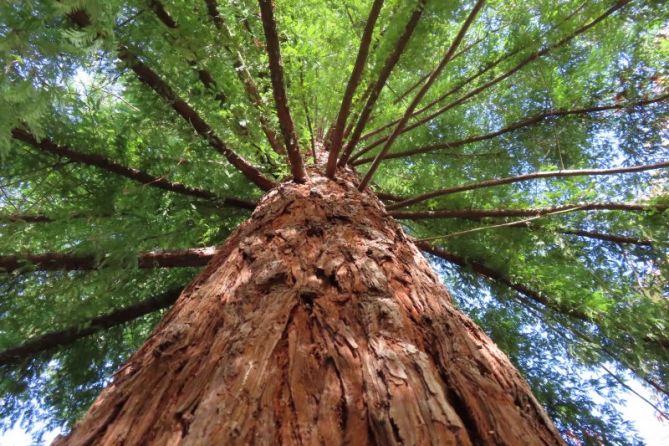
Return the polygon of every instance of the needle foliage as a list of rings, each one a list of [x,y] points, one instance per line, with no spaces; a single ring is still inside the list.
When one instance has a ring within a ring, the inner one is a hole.
[[[569,444],[637,444],[633,427],[620,416],[618,403],[631,382],[640,382],[659,417],[669,414],[669,188],[669,6],[662,0],[441,1],[285,0],[255,3],[250,0],[10,0],[0,2],[0,266],[0,428],[42,421],[41,429],[71,426],[128,355],[142,343],[170,301],[114,324],[87,331],[99,318],[187,285],[199,269],[191,265],[150,268],[138,261],[142,253],[184,250],[220,244],[247,217],[266,188],[302,175],[301,164],[314,165],[314,152],[324,151],[372,179],[369,185],[434,263],[459,306],[480,324],[525,376]],[[17,356],[2,353],[64,330],[82,334]],[[69,256],[87,256],[91,268],[65,262],[49,269],[33,260],[34,255],[52,256],[54,264]],[[513,178],[538,172],[554,172],[529,178]],[[442,71],[434,72],[451,49]],[[608,172],[637,166],[636,171]]]

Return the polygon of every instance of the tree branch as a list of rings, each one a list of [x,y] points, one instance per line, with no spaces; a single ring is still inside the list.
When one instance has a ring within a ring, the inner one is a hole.
[[[330,178],[334,178],[337,162],[338,153],[342,144],[344,130],[349,113],[353,97],[360,81],[365,67],[374,28],[384,2],[383,0],[374,0],[364,29],[354,67],[349,78],[337,117],[331,133],[331,139],[327,142],[329,154],[327,162],[326,176]]]
[[[669,209],[669,205],[657,204],[642,205],[638,204],[616,203],[586,203],[582,204],[565,205],[545,208],[511,209],[468,209],[448,210],[426,211],[392,211],[388,214],[397,219],[414,220],[448,218],[460,218],[477,220],[484,218],[527,217],[538,216],[565,211],[617,210],[621,211],[632,212],[663,211]]]
[[[572,235],[580,237],[589,238],[620,244],[632,244],[640,246],[651,246],[655,243],[653,240],[605,233],[600,232],[558,227],[547,227],[529,219],[525,219],[520,221],[510,222],[498,225],[475,228],[469,231],[464,231],[452,233],[442,237],[434,237],[422,239],[424,241],[439,239],[448,238],[454,235],[462,235],[469,232],[477,232],[478,230],[491,229],[498,227],[508,227],[526,229],[531,230],[542,229],[560,234]],[[543,214],[546,215],[556,215],[554,214]],[[569,209],[563,212],[569,212]],[[539,218],[537,217],[529,217],[532,218]]]
[[[207,70],[203,68],[197,68],[197,61],[193,60],[187,60],[188,64],[197,72],[198,78],[207,91],[213,92],[215,98],[222,103],[226,101],[226,96],[224,92],[218,90],[216,81],[214,79],[213,75]],[[178,24],[167,11],[162,3],[158,0],[150,0],[148,4],[157,17],[166,27],[174,30],[178,28]]]
[[[224,48],[234,60],[234,70],[238,78],[242,84],[249,99],[259,113],[259,118],[260,126],[268,141],[272,149],[279,154],[285,154],[286,150],[281,143],[265,114],[263,107],[264,102],[259,92],[256,84],[247,68],[246,64],[242,55],[225,43]],[[232,41],[232,33],[226,24],[224,19],[220,14],[215,0],[205,0],[208,14],[211,18],[216,28],[223,33],[226,40]]]
[[[425,7],[426,0],[419,0],[418,3],[405,27],[403,32],[396,43],[392,52],[386,59],[377,80],[373,86],[369,91],[369,95],[349,140],[338,163],[341,168],[347,163],[352,152],[357,144],[373,110],[374,106],[392,71],[398,62],[408,43],[416,27]]]
[[[549,298],[542,293],[515,281],[506,276],[505,274],[477,261],[465,258],[452,253],[442,248],[435,246],[423,241],[414,241],[415,245],[420,249],[442,259],[466,269],[470,270],[488,279],[502,284],[509,288],[514,290],[533,301],[559,314],[573,318],[584,322],[593,323],[599,326],[601,322],[596,314],[589,314],[581,310],[570,305],[561,304]],[[666,348],[669,343],[665,336],[658,339],[651,339],[645,336],[644,341]]]
[[[253,166],[227,146],[224,141],[215,134],[212,129],[193,108],[177,95],[175,91],[151,69],[125,47],[119,47],[118,54],[121,60],[125,61],[143,83],[151,88],[160,96],[185,120],[190,123],[194,130],[201,136],[216,150],[223,155],[226,159],[252,182],[265,191],[275,187],[274,183],[263,175],[260,170]]]
[[[655,103],[665,101],[669,97],[669,93],[654,98],[627,104],[623,103],[572,109],[567,110],[563,109],[551,110],[529,117],[508,125],[498,130],[485,134],[473,136],[460,140],[423,146],[418,148],[387,154],[384,159],[394,159],[432,152],[444,149],[450,149],[477,142],[492,139],[510,132],[538,124],[547,119],[552,117],[556,117],[587,114],[612,110],[631,109],[635,107],[641,107]],[[366,147],[351,158],[352,160],[351,164],[355,166],[370,162],[375,158],[371,157],[360,159],[358,158],[376,146],[378,141],[376,141]]]
[[[430,73],[426,73],[428,74],[423,75],[406,90],[395,98],[392,102],[393,106],[399,103],[413,91],[417,88],[429,77]],[[485,40],[487,36],[483,36],[467,45],[463,48],[453,55],[452,60],[454,60],[474,47]],[[500,28],[494,29],[496,30],[491,30],[488,34],[499,32]],[[417,110],[413,115],[420,113],[420,110]]]
[[[211,128],[190,105],[178,96],[174,90],[125,46],[119,45],[117,49],[117,54],[120,59],[127,63],[137,75],[141,81],[152,89],[160,96],[184,119],[191,124],[195,131],[207,141],[213,148],[226,157],[227,160],[251,181],[264,191],[274,188],[275,184],[264,176],[261,172],[232,150],[215,134]],[[68,14],[72,21],[80,27],[85,27],[91,24],[90,18],[85,10],[79,9]]]
[[[459,256],[439,247],[433,245],[424,241],[415,241],[416,246],[420,249],[454,264],[466,269],[469,269],[478,274],[489,279],[502,284],[559,313],[570,316],[583,321],[592,322],[592,318],[583,312],[572,307],[554,302],[539,292],[512,280],[502,273],[479,262]]]
[[[487,64],[475,74],[455,85],[453,88],[414,112],[412,118],[423,113],[449,96],[455,93],[502,62],[512,57],[528,47],[524,42],[523,45]],[[548,28],[542,35],[543,37],[555,29],[561,26],[575,16],[588,4],[588,0],[585,0],[567,16],[564,19]],[[399,118],[370,132],[362,136],[360,140],[364,140],[396,124],[399,120]],[[457,53],[453,58],[454,59],[471,47],[476,45],[485,39],[482,37],[462,50]],[[366,148],[355,156],[354,159],[370,150],[382,142],[376,142],[370,147]],[[413,86],[404,94],[408,94],[411,91],[419,86],[422,80]],[[403,98],[403,96],[392,103],[394,104]],[[500,32],[499,28],[492,32]],[[428,77],[426,75],[423,80]]]
[[[17,346],[0,351],[0,365],[7,365],[16,364],[42,353],[53,349],[71,344],[82,338],[109,328],[120,325],[161,309],[171,306],[179,296],[183,289],[177,288],[134,304],[110,312],[92,319],[85,323],[35,337]]]
[[[261,15],[266,41],[266,46],[269,62],[270,74],[278,119],[283,136],[290,164],[292,176],[295,181],[299,183],[305,182],[307,178],[307,174],[304,168],[303,161],[299,149],[298,143],[289,109],[285,88],[283,70],[280,52],[280,47],[273,10],[272,0],[259,0]]]
[[[59,145],[46,138],[40,140],[25,130],[15,127],[12,131],[12,137],[32,146],[37,149],[87,165],[94,166],[106,171],[125,177],[143,184],[176,193],[220,203],[227,206],[251,210],[255,209],[255,202],[234,198],[222,198],[208,191],[169,181],[162,177],[157,177],[142,171],[122,165],[97,154],[88,154],[76,151],[65,145]]]
[[[171,29],[176,29],[178,26],[176,22],[170,15],[167,11],[162,3],[158,0],[149,0],[149,5],[150,9],[154,12],[158,19],[167,27]]]
[[[14,255],[0,256],[0,271],[11,273],[24,269],[34,271],[88,271],[98,269],[101,265],[105,257],[100,258],[94,255],[80,255],[57,253],[47,253],[43,254],[23,255]],[[161,268],[192,267],[204,266],[216,252],[216,247],[208,247],[169,251],[154,251],[137,254],[137,266],[142,269]]]
[[[433,191],[418,195],[387,207],[390,210],[398,209],[437,197],[464,191],[472,190],[544,178],[558,178],[578,176],[599,176],[629,173],[641,172],[660,169],[669,167],[669,162],[662,162],[653,164],[633,166],[621,168],[598,169],[563,170],[553,171],[537,172],[498,179],[487,180]]]
[[[423,125],[429,122],[436,117],[461,104],[491,87],[513,75],[527,65],[560,47],[582,34],[630,2],[632,0],[618,0],[616,3],[599,16],[585,25],[582,26],[557,42],[544,48],[534,52],[506,72],[479,86],[455,101],[448,104],[427,116],[404,128],[401,133],[407,132]],[[368,146],[364,150],[365,152],[389,139],[389,137],[383,137]],[[435,104],[431,104],[423,108],[421,112]],[[503,59],[499,59],[493,64],[495,65]],[[378,133],[379,128],[372,133]],[[502,57],[506,59],[508,55]],[[412,117],[419,113],[418,111]],[[371,133],[365,136],[371,136]]]
[[[395,128],[382,149],[377,155],[369,169],[363,178],[358,188],[363,191],[371,180],[375,172],[378,168],[385,155],[389,150],[396,139],[402,131],[414,111],[426,93],[451,59],[467,31],[485,2],[485,0],[478,0],[462,26],[451,45],[437,67],[416,95],[405,112],[402,118]]]
[[[631,244],[643,246],[652,246],[654,241],[647,239],[642,239],[631,237],[609,234],[593,231],[578,230],[559,228],[554,231],[562,234],[573,235],[581,237],[590,238],[621,244]]]
[[[463,80],[454,86],[448,91],[414,112],[412,118],[421,114],[433,106],[459,91],[464,87],[469,84],[495,67],[502,62],[518,53],[522,49],[517,49],[500,57],[484,66],[483,68],[473,75]],[[367,133],[361,136],[360,140],[366,140],[375,135],[397,124],[401,118],[398,118]],[[352,159],[356,159],[365,153],[369,152],[370,150],[386,141],[387,137],[382,137],[360,150]]]
[[[53,221],[53,219],[44,215],[17,214],[10,214],[8,215],[0,215],[0,222],[19,223],[48,223]]]

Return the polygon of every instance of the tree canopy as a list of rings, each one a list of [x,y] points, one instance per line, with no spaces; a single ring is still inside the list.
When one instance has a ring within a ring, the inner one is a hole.
[[[632,429],[617,411],[616,403],[632,378],[641,381],[654,396],[646,401],[669,420],[669,192],[666,185],[669,165],[669,7],[662,0],[458,1],[416,0],[269,1],[11,0],[0,3],[0,347],[2,427],[47,419],[47,426],[71,425],[127,356],[140,344],[160,317],[233,229],[248,217],[264,192],[286,180],[303,181],[317,160],[333,178],[338,165],[356,168],[365,187],[377,194],[440,271],[456,302],[483,328],[520,369],[568,442],[592,444],[628,444],[634,441]]]

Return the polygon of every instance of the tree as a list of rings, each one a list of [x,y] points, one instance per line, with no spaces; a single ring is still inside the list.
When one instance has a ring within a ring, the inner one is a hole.
[[[629,444],[633,434],[614,406],[630,379],[642,381],[654,396],[647,400],[663,418],[669,409],[667,222],[667,75],[669,7],[656,1],[559,2],[430,1],[260,2],[63,1],[1,4],[2,55],[0,134],[2,165],[0,361],[5,425],[48,417],[51,425],[81,423],[61,444],[127,440],[128,444],[184,442],[302,442],[510,444]],[[446,276],[453,298],[444,290],[419,250]]]

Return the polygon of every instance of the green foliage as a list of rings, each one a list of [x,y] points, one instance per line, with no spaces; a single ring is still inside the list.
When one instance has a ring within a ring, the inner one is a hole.
[[[13,128],[23,128],[40,138],[221,196],[255,200],[263,194],[206,142],[168,103],[140,80],[118,56],[118,46],[127,47],[195,109],[226,144],[276,182],[285,179],[290,171],[285,157],[273,151],[260,124],[263,119],[279,135],[258,7],[252,0],[218,1],[217,5],[228,31],[216,25],[203,2],[163,1],[176,26],[165,26],[148,1],[65,1],[0,2],[0,255],[55,253],[92,255],[101,262],[97,271],[0,273],[0,351],[54,330],[84,325],[93,318],[189,282],[196,271],[186,268],[139,270],[135,258],[140,252],[218,245],[249,213],[143,184],[109,171],[50,154],[11,137]],[[646,383],[663,411],[669,411],[669,255],[669,210],[644,211],[576,211],[544,216],[516,226],[498,226],[521,218],[462,218],[404,221],[407,232],[468,260],[486,265],[511,282],[528,287],[546,299],[543,303],[476,274],[476,268],[457,267],[435,260],[460,306],[478,321],[521,370],[569,443],[634,444],[633,429],[621,420],[615,405],[628,375]],[[669,101],[638,104],[669,93],[669,8],[664,1],[633,1],[583,33],[525,64],[506,78],[399,137],[390,153],[486,135],[547,111],[621,105],[611,110],[555,116],[492,137],[412,156],[385,160],[374,178],[374,189],[407,197],[437,189],[539,171],[613,167],[655,163],[669,159]],[[321,138],[337,115],[371,1],[275,1],[289,105],[307,165],[312,140]],[[48,426],[71,426],[120,364],[144,339],[161,315],[155,313],[10,366],[2,366],[0,427],[48,419]],[[421,102],[421,107],[451,93],[409,124],[513,69],[537,51],[559,42],[606,11],[615,1],[590,2],[579,0],[511,2],[489,1],[465,37],[461,49]],[[543,179],[484,188],[437,197],[413,206],[411,210],[537,208],[598,201],[669,205],[666,169],[631,174]],[[401,95],[434,69],[472,7],[472,2],[428,1],[423,16],[381,95],[365,130],[369,133],[401,117],[417,90]],[[375,82],[417,2],[393,0],[385,2],[374,35],[366,69],[353,100],[353,118],[363,109],[365,91]],[[251,99],[238,75],[243,67],[255,82],[261,102]],[[578,231],[649,241],[639,244],[579,235]],[[10,215],[43,215],[51,222],[33,223],[9,219]],[[358,150],[391,133],[392,127],[364,138]],[[77,26],[73,14],[85,10],[90,23]],[[201,81],[202,70],[216,81],[212,88]],[[377,155],[382,144],[362,156]],[[364,174],[369,162],[356,167]]]

